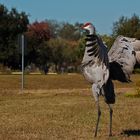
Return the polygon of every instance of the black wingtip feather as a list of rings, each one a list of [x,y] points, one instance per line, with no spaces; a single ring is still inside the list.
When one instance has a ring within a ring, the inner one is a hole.
[[[117,80],[121,82],[129,82],[129,80],[130,79],[126,78],[125,74],[122,69],[120,64],[114,61],[109,63],[110,65],[110,79],[115,80]]]

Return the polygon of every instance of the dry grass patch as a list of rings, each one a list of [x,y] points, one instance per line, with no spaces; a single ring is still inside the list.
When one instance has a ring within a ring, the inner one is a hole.
[[[80,90],[79,91],[64,93],[64,90],[62,90],[62,94],[60,91],[57,95],[49,93],[44,94],[38,93],[35,94],[31,93],[24,95],[15,94],[12,97],[7,95],[5,96],[1,96],[0,107],[0,128],[1,126],[0,133],[0,137],[4,139],[18,140],[19,139],[25,139],[58,140],[83,140],[87,139],[88,140],[92,140],[95,126],[96,119],[97,115],[94,101],[90,93],[90,90],[87,90],[84,92]],[[139,98],[126,98],[122,95],[120,93],[117,97],[116,105],[114,106],[113,125],[113,135],[114,135],[111,139],[136,139],[140,137],[133,135],[127,138],[127,135],[121,135],[126,130],[139,130],[140,126],[140,121],[139,117],[140,115],[139,102]],[[107,105],[104,102],[103,98],[101,98],[101,109],[102,111],[101,122],[99,126],[99,134],[97,139],[108,139],[108,130],[109,114]]]
[[[65,74],[63,75],[25,75],[25,89],[27,89],[31,90],[31,89],[35,90],[42,89],[40,90],[49,89],[75,89],[80,88],[84,89],[85,88],[89,88],[90,86],[84,79],[80,74],[70,75]],[[21,85],[21,75],[0,75],[0,89],[5,89],[16,90],[20,89]]]
[[[1,79],[0,80],[1,88],[0,95],[0,139],[5,140],[71,140],[93,140],[95,126],[97,114],[94,100],[91,93],[90,86],[84,80],[82,76],[78,75],[71,76],[67,75],[51,76],[40,76],[38,75],[26,77],[26,87],[25,94],[19,94],[19,79],[21,78],[16,75],[14,76],[1,76],[0,74]],[[139,98],[129,98],[125,97],[121,90],[122,86],[121,84],[115,83],[117,88],[116,103],[114,106],[113,123],[113,137],[108,138],[109,119],[109,115],[108,106],[104,102],[104,100],[101,96],[101,101],[100,101],[102,113],[97,140],[121,140],[125,139],[128,140],[132,140],[139,139],[140,135],[133,135],[131,132],[139,132],[140,126],[140,117]],[[127,84],[124,92],[128,90]],[[126,132],[130,132],[129,137],[128,137]],[[135,76],[134,79],[137,83],[137,79]],[[133,88],[132,83],[130,83],[132,90]],[[4,80],[9,82],[4,83]],[[3,88],[7,86],[7,89]]]

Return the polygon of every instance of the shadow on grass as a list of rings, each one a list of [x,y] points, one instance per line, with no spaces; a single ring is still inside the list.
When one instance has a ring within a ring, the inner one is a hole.
[[[140,136],[140,129],[135,129],[137,130],[133,129],[135,130],[129,129],[127,130],[123,130],[123,132],[121,132],[121,135],[134,136]]]

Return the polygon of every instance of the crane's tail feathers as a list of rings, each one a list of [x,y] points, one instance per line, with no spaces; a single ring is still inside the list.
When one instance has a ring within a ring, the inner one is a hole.
[[[107,83],[103,85],[104,94],[105,100],[106,103],[109,104],[114,104],[115,103],[115,99],[114,86],[111,80],[112,79],[108,79]]]

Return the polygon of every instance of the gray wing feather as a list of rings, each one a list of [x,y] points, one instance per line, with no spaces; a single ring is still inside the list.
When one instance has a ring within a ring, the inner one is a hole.
[[[109,61],[108,56],[107,49],[106,45],[105,45],[100,37],[97,38],[99,48],[98,57],[108,68],[109,66]]]
[[[107,47],[106,47],[101,39],[101,38],[96,35],[88,35],[86,39],[87,43],[86,41],[86,46],[87,46],[85,50],[84,57],[83,56],[82,66],[84,66],[90,63],[97,63],[97,65],[100,65],[102,63],[106,65],[108,67],[109,67],[109,63],[107,51]]]
[[[140,40],[135,39],[137,38],[131,38],[133,39],[130,43],[132,44],[134,49],[136,53],[136,57],[137,63],[139,63],[140,65]]]
[[[117,66],[115,71],[116,73],[113,74],[116,74],[119,70],[117,69],[121,69],[120,71],[124,72],[121,74],[124,75],[125,75],[126,81],[129,81],[130,79],[130,75],[132,72],[136,63],[136,55],[133,47],[131,43],[127,41],[121,36],[120,36],[118,37],[117,37],[112,47],[108,53],[110,65],[115,62],[118,66]],[[114,72],[114,68],[113,71],[111,68],[111,72],[112,74]],[[118,80],[120,79],[115,78]],[[110,67],[112,68],[111,65]],[[119,78],[119,75],[118,76]]]
[[[133,46],[134,50],[136,53],[136,59],[138,64],[140,64],[140,40],[136,39],[137,38],[133,38],[121,36],[119,36],[123,39],[121,40],[126,40],[128,42]]]
[[[138,64],[140,64],[140,51],[136,51],[136,59]]]

